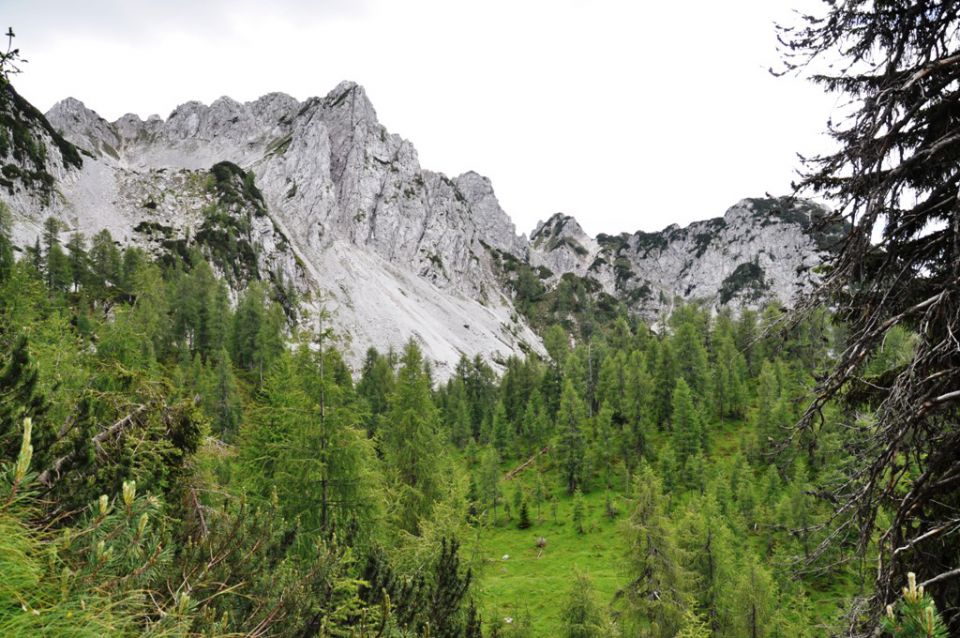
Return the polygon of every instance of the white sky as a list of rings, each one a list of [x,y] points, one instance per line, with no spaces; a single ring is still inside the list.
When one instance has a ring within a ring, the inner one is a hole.
[[[801,78],[773,78],[767,70],[778,62],[773,21],[791,21],[792,8],[817,6],[813,0],[695,0],[684,2],[629,0],[325,0],[171,0],[148,2],[116,0],[0,0],[0,26],[13,26],[27,63],[14,82],[23,95],[44,111],[64,96],[76,97],[110,121],[127,112],[168,115],[177,104],[193,99],[209,103],[223,94],[245,102],[269,91],[284,91],[299,99],[328,93],[343,78],[363,84],[384,125],[415,143],[423,167],[455,175],[470,169],[490,177],[502,205],[523,233],[556,211],[575,215],[589,233],[651,230],[716,216],[742,197],[786,194],[798,166],[796,154],[825,149],[824,127],[835,100]]]

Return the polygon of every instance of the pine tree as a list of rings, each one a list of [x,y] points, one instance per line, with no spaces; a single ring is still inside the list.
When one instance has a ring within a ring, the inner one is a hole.
[[[464,629],[461,607],[472,580],[472,573],[470,569],[462,570],[460,566],[459,545],[455,538],[448,541],[445,537],[441,542],[440,552],[435,564],[432,585],[426,603],[425,623],[429,628],[429,635],[438,638],[462,638]]]
[[[918,587],[916,583],[916,575],[911,571],[908,575],[908,586],[903,588],[903,597],[893,605],[888,605],[886,609],[886,615],[881,624],[881,628],[893,638],[946,638],[949,634],[947,627],[938,613],[934,602],[924,590],[922,585]]]
[[[19,335],[10,349],[0,370],[0,458],[8,459],[15,456],[15,451],[21,442],[21,428],[24,418],[31,418],[37,421],[49,410],[49,402],[41,388],[39,371],[29,351],[29,343],[27,337]],[[36,427],[33,436],[33,444],[37,451],[38,458],[34,463],[42,462],[48,450],[43,449],[52,442],[45,436],[43,427]]]

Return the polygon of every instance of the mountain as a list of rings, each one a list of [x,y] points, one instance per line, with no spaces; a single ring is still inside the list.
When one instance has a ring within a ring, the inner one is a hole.
[[[471,171],[453,178],[421,168],[414,145],[383,128],[362,86],[345,81],[324,97],[300,101],[279,92],[242,104],[224,96],[209,105],[188,101],[165,118],[128,115],[109,123],[76,99],[64,99],[43,116],[8,85],[0,98],[0,198],[14,211],[14,239],[20,246],[33,243],[46,216],[60,217],[69,232],[92,234],[106,227],[120,243],[143,245],[159,256],[174,259],[190,246],[198,246],[236,293],[251,279],[271,281],[281,299],[291,300],[288,314],[312,323],[324,313],[350,342],[344,345],[355,363],[369,346],[396,347],[414,336],[438,366],[438,376],[448,376],[460,355],[480,355],[498,364],[511,354],[544,351],[535,330],[538,307],[520,302],[531,285],[540,296],[576,284],[607,305],[619,303],[639,314],[653,318],[679,299],[703,299],[715,305],[755,306],[775,297],[788,305],[806,284],[832,238],[814,223],[822,209],[808,202],[769,198],[742,200],[719,218],[653,233],[588,236],[572,217],[558,214],[539,224],[527,240],[501,208],[489,180]]]

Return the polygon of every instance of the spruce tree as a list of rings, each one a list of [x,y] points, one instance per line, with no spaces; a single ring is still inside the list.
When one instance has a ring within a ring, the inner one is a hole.
[[[109,230],[103,229],[93,236],[89,253],[92,280],[96,295],[101,298],[106,298],[108,288],[120,286],[121,280],[121,255]]]
[[[215,367],[209,394],[212,400],[212,426],[219,436],[225,440],[230,440],[237,435],[242,416],[242,407],[239,396],[239,392],[228,353],[225,348],[221,348],[215,360]]]
[[[536,387],[532,390],[523,415],[523,435],[528,444],[527,448],[530,453],[536,453],[548,438],[550,434],[549,416],[539,388]]]
[[[528,506],[526,500],[523,500],[520,505],[519,512],[519,519],[517,525],[518,529],[527,529],[531,527],[531,522],[529,514]]]
[[[364,419],[368,434],[373,435],[379,428],[379,423],[389,407],[389,398],[394,390],[396,379],[390,355],[383,355],[372,347],[367,350],[361,369],[361,375],[357,387],[358,394],[365,400],[368,412]]]
[[[572,521],[577,530],[578,534],[584,535],[585,531],[584,525],[585,517],[585,503],[582,491],[578,488],[573,494],[572,513]]]
[[[76,232],[71,235],[67,245],[69,270],[70,268],[72,286],[74,290],[78,290],[86,286],[90,277],[90,260],[86,248],[86,239],[82,233]]]
[[[514,442],[513,431],[513,427],[508,419],[504,403],[501,400],[496,403],[492,417],[492,438],[491,443],[495,446],[502,457],[507,455],[513,448]]]

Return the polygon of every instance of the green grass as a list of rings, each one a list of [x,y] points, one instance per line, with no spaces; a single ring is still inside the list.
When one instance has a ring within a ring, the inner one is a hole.
[[[627,551],[624,522],[633,507],[619,484],[607,491],[599,487],[584,495],[586,510],[584,535],[579,533],[572,519],[573,499],[561,488],[556,470],[544,472],[543,481],[554,500],[543,502],[539,515],[532,496],[536,479],[535,469],[531,468],[517,479],[501,482],[502,497],[498,522],[477,528],[474,543],[468,543],[467,555],[475,571],[474,591],[486,625],[512,617],[516,626],[529,622],[529,636],[560,636],[563,630],[562,617],[577,571],[586,573],[593,583],[595,601],[602,606],[612,605],[617,592],[631,580],[625,562]],[[852,569],[823,579],[808,579],[798,586],[807,594],[806,609],[789,611],[805,614],[825,628],[837,617],[843,602],[855,593],[857,579]],[[710,425],[709,456],[714,463],[727,464],[736,454],[743,454],[750,432],[749,419],[728,419]],[[525,530],[517,529],[519,516],[514,505],[514,494],[519,486],[525,494],[532,526]],[[767,532],[755,529],[744,542],[759,556],[763,556]],[[680,516],[691,493],[677,491],[671,495],[674,520]],[[669,434],[650,432],[647,444],[657,450]],[[617,514],[613,519],[606,515],[606,501],[608,492]],[[767,568],[788,569],[767,556]],[[535,545],[539,536],[546,538],[546,547],[541,551]],[[504,474],[520,461],[515,459],[503,466]],[[511,519],[506,518],[504,503],[510,503]],[[716,470],[727,472],[730,468],[724,465]],[[492,511],[483,515],[492,518]],[[593,484],[601,482],[594,476]]]
[[[545,502],[541,509],[542,521],[537,521],[536,506],[529,503],[532,526],[525,530],[517,529],[517,513],[509,522],[500,511],[500,525],[487,527],[481,532],[474,563],[477,567],[476,591],[479,595],[481,611],[486,622],[511,616],[517,622],[528,618],[532,636],[553,636],[562,634],[562,614],[577,570],[587,573],[593,582],[597,601],[604,605],[610,603],[627,578],[620,568],[626,549],[621,526],[628,510],[624,499],[610,492],[619,515],[613,521],[606,515],[605,494],[601,489],[584,496],[586,506],[585,533],[581,536],[572,520],[572,498],[564,494],[557,499],[557,516],[555,522],[550,502]],[[504,483],[505,500],[511,500],[517,482]],[[541,551],[535,545],[541,535],[547,540],[546,547]],[[549,473],[544,480],[556,477]],[[524,484],[529,493],[531,485]]]

